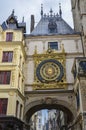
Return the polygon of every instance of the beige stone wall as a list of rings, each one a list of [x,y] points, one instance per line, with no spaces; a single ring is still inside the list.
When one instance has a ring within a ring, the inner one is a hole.
[[[19,106],[18,110],[19,108],[18,113],[18,118],[21,118],[19,117],[20,111],[20,105],[22,105],[22,112],[21,119],[23,119],[23,115],[24,105],[24,98],[21,98],[23,97],[18,95],[19,93],[15,90],[9,89],[9,91],[6,87],[5,90],[1,88],[0,89],[0,98],[7,98],[8,100],[7,107],[7,111],[6,115],[15,116],[16,116],[16,101],[19,101]]]
[[[0,28],[0,71],[11,71],[10,82],[9,84],[0,84],[0,98],[7,98],[8,100],[7,110],[7,114],[5,115],[16,116],[16,101],[18,101],[19,102],[18,115],[17,117],[22,119],[23,120],[24,103],[25,100],[24,95],[24,72],[25,58],[26,58],[25,54],[23,38],[23,35],[21,30],[11,30],[9,29],[5,31],[2,30],[1,25]],[[3,52],[4,51],[12,51],[13,53],[13,57],[12,62],[2,62]],[[11,42],[6,42],[6,33],[8,32],[13,32],[13,38]],[[20,107],[22,104],[22,114],[20,118]]]
[[[26,41],[26,49],[27,55],[33,55],[34,54],[35,46],[37,46],[37,51],[39,54],[43,53],[44,49],[47,50],[48,48],[48,42],[58,42],[58,50],[62,49],[60,48],[61,44],[64,44],[64,48],[67,53],[77,52],[77,49],[78,48],[80,49],[78,51],[81,52],[82,52],[82,45],[81,40],[79,35],[75,36],[70,35],[72,36],[70,36],[66,35],[68,36],[63,37],[65,36],[61,37],[60,35],[60,39],[57,35],[57,38],[55,37],[50,38],[52,37],[46,37],[46,36],[43,38],[38,37],[40,38],[34,38],[34,41],[32,37],[32,39],[27,38]]]
[[[32,107],[39,105],[37,106],[41,105],[42,106],[46,104],[49,105],[55,105],[56,103],[58,109],[60,104],[62,106],[63,106],[72,112],[73,116],[76,117],[76,102],[74,93],[65,91],[65,94],[64,91],[59,92],[61,91],[58,91],[54,92],[56,91],[49,92],[49,91],[45,93],[40,93],[42,92],[38,93],[36,91],[33,93],[26,94],[27,99],[26,100],[24,115],[27,116],[27,114],[31,108],[34,108]],[[40,108],[39,106],[38,109]],[[61,109],[62,111],[62,108]]]
[[[81,101],[83,112],[85,112],[86,110],[86,78],[84,77],[82,78],[80,78],[80,87],[81,97]]]
[[[12,32],[13,34],[13,41],[22,41],[23,39],[23,35],[21,30],[11,30],[11,29],[4,31],[2,29],[0,25],[0,35],[1,33],[0,38],[0,42],[5,41],[6,41],[6,33],[8,32]]]
[[[73,15],[74,25],[76,31],[80,31],[81,33],[82,29],[82,25],[83,27],[83,29],[86,30],[86,1],[84,0],[77,0],[79,1],[75,0],[71,0],[72,8]]]
[[[75,36],[77,35],[69,36],[68,35],[64,37],[60,36],[54,37],[56,36],[52,37],[53,38],[47,36],[46,38],[46,36],[41,38],[42,37],[36,38],[38,37],[31,38],[31,37],[26,39],[26,47],[27,59],[25,67],[25,84],[29,85],[28,91],[31,90],[31,84],[33,84],[34,80],[34,61],[32,55],[33,55],[35,50],[35,46],[37,46],[36,49],[37,49],[37,53],[39,54],[43,54],[48,48],[48,42],[50,42],[57,41],[58,43],[58,51],[56,52],[60,52],[61,50],[61,46],[63,43],[66,54],[66,74],[67,82],[69,83],[73,83],[74,81],[73,76],[71,72],[72,66],[73,66],[74,58],[79,56],[83,56],[82,44],[81,39],[79,35]]]
[[[24,88],[22,87],[24,87],[22,83],[22,80],[24,80],[24,77],[22,72],[23,70],[23,66],[21,66],[25,61],[23,53],[21,51],[21,47],[19,45],[15,46],[17,45],[7,44],[9,45],[4,44],[0,44],[0,55],[1,53],[0,58],[0,71],[5,70],[3,71],[9,70],[7,71],[11,71],[11,77],[10,84],[8,85],[2,85],[1,86],[2,89],[3,87],[4,86],[5,89],[6,86],[14,88],[18,88],[21,93],[24,93]],[[7,63],[2,62],[2,59],[3,51],[13,51],[13,58],[12,62],[5,62]],[[19,82],[19,74],[21,76],[20,83]],[[21,62],[20,59],[20,55],[21,57]]]
[[[86,57],[86,45],[84,37],[86,36],[86,0],[77,0],[79,1],[75,0],[71,0],[72,10],[73,15],[74,27],[77,32],[81,32],[82,34],[83,46],[84,50],[84,54]]]

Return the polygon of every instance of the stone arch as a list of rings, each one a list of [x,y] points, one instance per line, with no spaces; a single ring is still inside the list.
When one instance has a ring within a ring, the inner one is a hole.
[[[30,119],[33,114],[38,111],[42,109],[58,109],[63,111],[67,113],[68,121],[68,122],[72,122],[74,119],[76,114],[76,110],[72,104],[70,105],[67,101],[61,100],[59,100],[55,98],[46,97],[48,98],[45,98],[38,100],[33,101],[27,104],[25,107],[24,120],[27,122],[29,122]]]

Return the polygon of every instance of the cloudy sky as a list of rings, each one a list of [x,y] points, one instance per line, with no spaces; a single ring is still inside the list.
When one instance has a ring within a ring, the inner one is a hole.
[[[72,27],[73,27],[73,23],[71,9],[71,3],[70,5],[71,1],[70,3],[71,0],[0,0],[1,1],[0,8],[0,24],[2,24],[2,22],[6,20],[11,13],[13,9],[15,10],[15,14],[18,18],[18,21],[21,22],[22,20],[23,15],[27,26],[27,33],[29,33],[30,27],[30,18],[31,14],[34,14],[35,16],[35,24],[37,24],[39,22],[40,18],[40,14],[41,4],[43,4],[43,7],[44,13],[48,14],[51,8],[52,8],[53,12],[56,13],[58,12],[59,8],[59,3],[61,3],[62,9],[62,16],[67,23]]]

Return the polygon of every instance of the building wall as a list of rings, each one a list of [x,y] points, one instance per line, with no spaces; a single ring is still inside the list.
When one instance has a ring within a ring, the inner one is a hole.
[[[1,33],[0,37],[0,41],[6,41],[6,33],[9,32],[13,32],[14,33],[13,37],[13,41],[22,41],[23,39],[23,35],[21,31],[20,30],[16,30],[16,31],[11,29],[4,31],[0,28],[0,35]]]
[[[74,28],[76,31],[81,33],[83,45],[84,54],[86,57],[86,1],[84,0],[71,0],[72,10],[74,24]]]
[[[46,52],[44,51],[47,51],[48,47],[48,42],[52,42],[55,41],[53,42],[57,41],[58,43],[58,51],[56,52],[60,52],[61,50],[61,48],[62,44],[63,44],[66,55],[66,76],[67,82],[71,84],[72,83],[74,82],[73,76],[71,72],[73,63],[74,62],[74,58],[78,56],[82,56],[83,54],[82,44],[81,39],[79,35],[72,35],[68,36],[69,35],[65,36],[56,36],[58,37],[52,36],[52,38],[48,36],[40,37],[39,38],[35,36],[34,39],[32,36],[32,38],[30,37],[26,38],[26,47],[27,59],[25,67],[25,83],[28,87],[29,85],[28,90],[32,90],[32,87],[31,86],[34,82],[34,70],[35,72],[34,64],[33,55],[35,51],[35,48],[38,54],[42,54]],[[71,88],[71,85],[69,85],[69,88]]]
[[[25,62],[25,53],[24,48],[23,35],[21,30],[11,30],[9,29],[5,31],[0,27],[0,72],[6,71],[10,71],[11,72],[10,77],[10,82],[8,84],[4,84],[0,83],[0,98],[1,100],[6,99],[8,99],[7,106],[7,110],[6,115],[8,115],[16,117],[23,120],[24,103],[24,77],[23,70]],[[10,61],[5,61],[1,60],[3,59],[3,53],[5,52],[12,52],[13,54],[12,61],[8,62]],[[6,34],[8,33],[13,33],[13,36],[12,41],[6,41]],[[18,101],[18,105],[17,107],[17,103]]]
[[[82,30],[82,26],[84,30],[84,33],[86,29],[86,23],[85,25],[86,21],[86,1],[84,0],[83,1],[81,0],[76,1],[78,0],[71,0],[72,9],[73,15],[74,25],[75,29],[77,32],[81,32]],[[85,33],[85,34],[86,34],[86,33]]]

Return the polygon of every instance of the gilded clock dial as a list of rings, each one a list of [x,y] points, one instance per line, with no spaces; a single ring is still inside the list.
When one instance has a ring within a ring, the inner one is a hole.
[[[59,81],[61,80],[64,74],[63,71],[63,67],[60,62],[56,61],[58,60],[51,59],[47,59],[49,60],[45,60],[40,63],[37,68],[36,71],[37,78],[42,82],[46,82]]]

